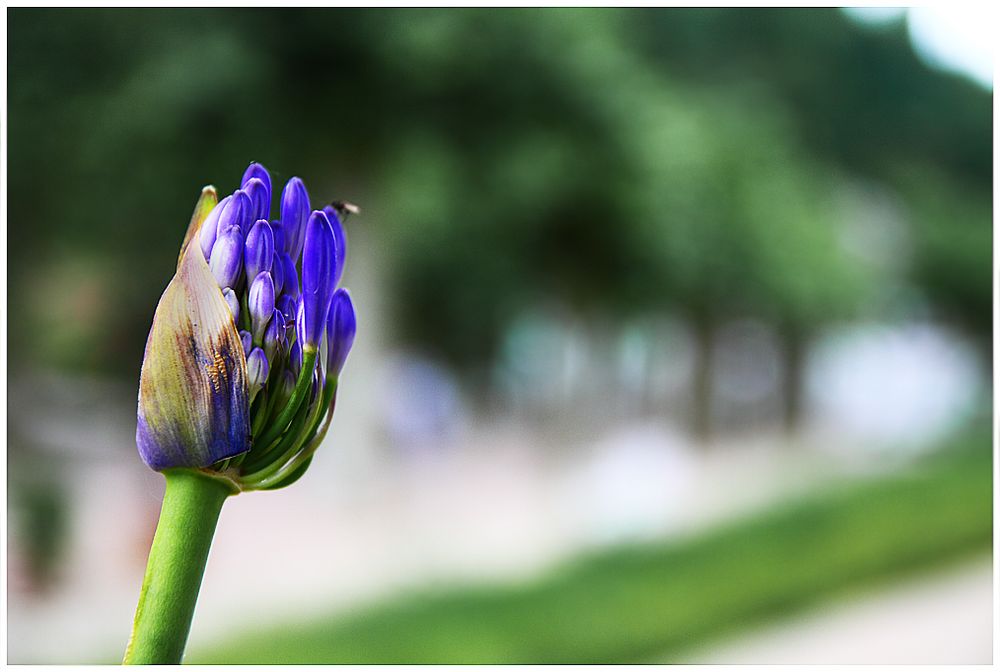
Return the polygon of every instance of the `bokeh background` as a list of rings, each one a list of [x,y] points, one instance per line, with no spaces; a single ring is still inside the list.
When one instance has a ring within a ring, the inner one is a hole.
[[[146,333],[201,186],[231,191],[251,159],[264,163],[279,182],[301,175],[316,202],[347,198],[364,211],[350,222],[347,277],[361,321],[331,433],[306,477],[286,491],[237,497],[224,510],[189,644],[191,662],[989,662],[991,658],[991,360],[992,80],[950,67],[933,46],[967,42],[917,11],[699,9],[287,10],[257,9],[66,10],[8,9],[9,247],[8,512],[9,662],[117,662],[124,647],[162,492],[161,477],[144,469],[134,448],[135,396]]]

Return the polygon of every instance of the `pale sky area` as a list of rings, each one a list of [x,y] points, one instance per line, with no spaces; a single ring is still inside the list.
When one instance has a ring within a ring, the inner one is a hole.
[[[910,8],[900,7],[853,7],[845,10],[852,16],[864,22],[879,23],[895,20],[906,14],[911,39],[917,52],[931,66],[967,75],[988,89],[993,90],[993,46],[998,35],[995,11],[988,2],[974,5],[942,5]]]

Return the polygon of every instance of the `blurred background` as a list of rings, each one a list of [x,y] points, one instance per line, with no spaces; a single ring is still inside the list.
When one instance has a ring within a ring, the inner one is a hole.
[[[334,426],[308,474],[291,489],[233,498],[222,515],[189,645],[189,662],[484,662],[988,663],[992,659],[991,468],[992,23],[965,10],[704,9],[304,10],[51,10],[9,9],[9,127],[8,630],[10,663],[118,662],[127,637],[163,488],[134,450],[135,400],[145,337],[199,191],[207,183],[232,192],[249,161],[263,162],[279,184],[299,174],[317,203],[346,198],[363,209],[350,223],[346,279],[359,310],[359,337],[345,372]]]

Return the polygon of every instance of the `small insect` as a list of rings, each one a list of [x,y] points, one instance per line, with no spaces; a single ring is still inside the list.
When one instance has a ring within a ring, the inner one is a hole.
[[[329,203],[343,218],[353,213],[355,215],[360,214],[360,208],[356,205],[347,201],[338,201],[340,200]]]

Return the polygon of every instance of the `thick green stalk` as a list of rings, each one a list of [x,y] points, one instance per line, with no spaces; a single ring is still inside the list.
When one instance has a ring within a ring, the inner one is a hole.
[[[131,636],[125,653],[124,664],[180,664],[185,647],[209,551],[223,503],[236,490],[223,481],[192,470],[178,469],[165,472],[166,488],[159,520],[150,551]]]

